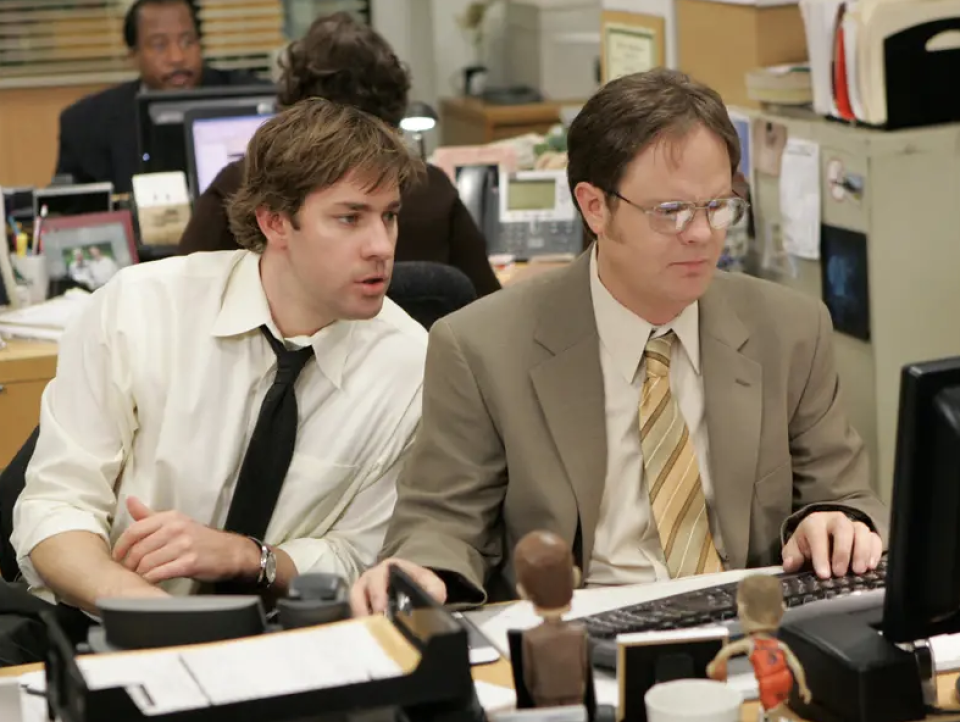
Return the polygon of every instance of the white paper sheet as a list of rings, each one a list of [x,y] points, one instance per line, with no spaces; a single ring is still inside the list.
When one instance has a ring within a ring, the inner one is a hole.
[[[787,141],[782,158],[780,184],[781,227],[783,247],[787,253],[804,259],[817,260],[820,256],[821,197],[820,192],[820,149],[817,143],[804,139],[790,137]]]
[[[813,95],[813,104],[815,112],[824,116],[836,113],[832,79],[835,26],[838,10],[844,0],[800,0],[799,5],[804,24],[810,66]]]
[[[338,686],[401,675],[402,671],[361,621],[272,634],[225,643],[158,651],[82,657],[77,661],[90,689],[124,686],[144,714],[153,715]],[[40,722],[36,709],[45,720],[45,701],[34,694],[27,694],[24,688],[21,693],[21,706],[31,704],[30,716],[23,715],[23,722]],[[45,690],[44,675],[40,672],[19,677],[20,686],[38,693]]]
[[[180,657],[213,705],[294,693],[398,676],[403,673],[398,664],[387,654],[364,625],[357,623],[321,627],[297,632],[270,634],[227,644],[207,645],[181,651]]]
[[[515,693],[512,689],[491,684],[481,681],[476,681],[475,685],[477,696],[480,704],[487,713],[513,709],[516,704],[516,697]]]

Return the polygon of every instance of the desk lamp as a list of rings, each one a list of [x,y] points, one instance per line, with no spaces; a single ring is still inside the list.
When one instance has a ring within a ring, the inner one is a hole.
[[[403,131],[412,133],[418,146],[421,158],[426,157],[423,133],[433,129],[437,126],[438,117],[433,108],[424,102],[414,101],[408,106],[405,117],[401,120],[400,126]]]

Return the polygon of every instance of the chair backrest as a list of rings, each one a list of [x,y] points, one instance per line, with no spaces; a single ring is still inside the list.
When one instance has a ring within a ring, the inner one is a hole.
[[[7,467],[0,474],[0,574],[5,581],[14,582],[20,574],[16,553],[10,541],[13,530],[13,516],[14,506],[25,485],[25,472],[34,452],[39,432],[38,425]]]
[[[387,295],[411,316],[429,330],[436,320],[476,300],[477,293],[469,277],[458,268],[441,263],[424,261],[407,261],[395,263],[393,275]]]

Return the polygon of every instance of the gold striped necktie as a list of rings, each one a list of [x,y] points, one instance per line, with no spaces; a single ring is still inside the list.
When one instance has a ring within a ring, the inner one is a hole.
[[[646,375],[643,383],[639,413],[642,456],[652,513],[656,524],[668,570],[672,578],[723,571],[722,565],[710,532],[707,510],[695,448],[677,402],[670,389],[669,368],[675,333],[671,331],[661,337],[649,339],[644,352]]]

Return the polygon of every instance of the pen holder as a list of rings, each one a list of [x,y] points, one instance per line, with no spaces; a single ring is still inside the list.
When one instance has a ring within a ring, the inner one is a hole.
[[[23,280],[28,292],[28,303],[41,303],[47,299],[49,288],[49,276],[45,258],[41,255],[29,255],[25,256],[13,256],[11,259],[14,270]]]

